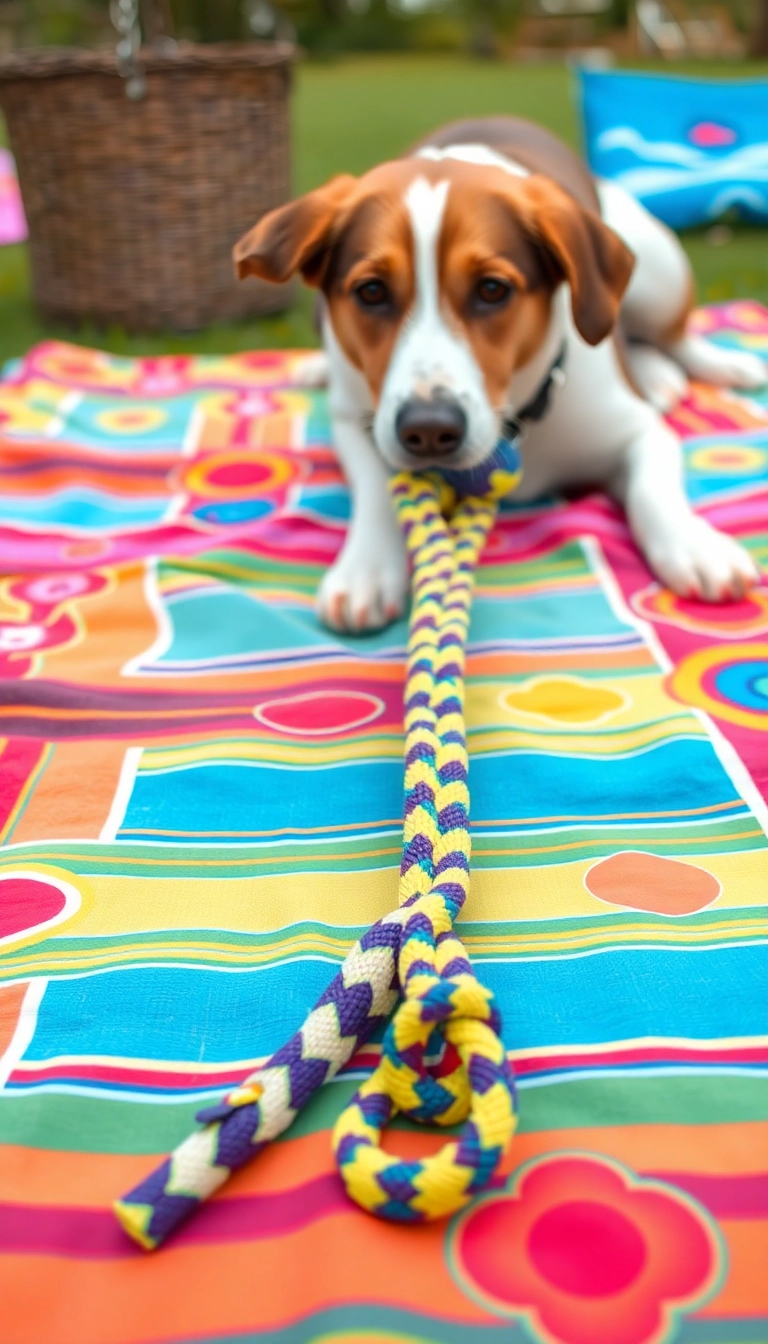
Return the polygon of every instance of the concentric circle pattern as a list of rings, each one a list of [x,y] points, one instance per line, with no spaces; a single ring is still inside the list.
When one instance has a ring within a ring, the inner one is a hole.
[[[269,451],[225,451],[206,455],[195,460],[185,473],[184,483],[190,494],[205,500],[241,500],[272,493],[285,487],[299,474],[299,464],[287,455]]]
[[[683,702],[705,710],[717,718],[755,731],[768,732],[768,644],[755,642],[747,644],[703,648],[683,659],[670,677],[670,689]]]
[[[96,417],[96,422],[101,429],[116,436],[140,436],[156,430],[165,425],[168,419],[168,412],[161,406],[148,404],[144,405],[133,402],[124,406],[119,406],[100,412]]]
[[[768,465],[768,450],[761,447],[736,442],[712,445],[695,449],[688,455],[688,468],[700,473],[707,473],[719,477],[751,475],[764,471]]]
[[[655,583],[633,596],[631,604],[634,610],[644,618],[696,634],[706,635],[718,640],[739,640],[768,633],[768,587],[757,588],[738,601],[716,604],[680,597]]]
[[[533,1339],[555,1344],[661,1344],[679,1311],[688,1311],[709,1296],[718,1280],[722,1258],[718,1234],[702,1210],[675,1188],[639,1178],[619,1164],[593,1155],[557,1154],[530,1162],[511,1178],[506,1188],[481,1198],[453,1221],[448,1234],[448,1260],[455,1277],[465,1292],[494,1314],[524,1320]]]

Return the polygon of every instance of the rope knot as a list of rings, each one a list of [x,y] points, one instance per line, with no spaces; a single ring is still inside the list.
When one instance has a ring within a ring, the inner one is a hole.
[[[498,1018],[491,996],[468,975],[431,984],[423,996],[405,997],[384,1036],[381,1061],[337,1121],[333,1136],[334,1153],[348,1193],[359,1204],[380,1216],[397,1221],[421,1221],[439,1218],[458,1209],[487,1184],[514,1132],[516,1100],[512,1073],[496,1028]],[[382,1150],[383,1132],[398,1111],[417,1121],[447,1126],[463,1122],[460,1134],[426,1157],[407,1162]]]
[[[384,1035],[380,1063],[338,1120],[332,1141],[341,1174],[351,1198],[381,1216],[402,1222],[438,1218],[463,1206],[489,1179],[514,1131],[516,1100],[512,1075],[499,1034],[500,1018],[492,995],[474,976],[456,935],[451,932],[435,948],[451,955],[442,974],[428,971],[411,962],[404,996]],[[418,1122],[450,1126],[464,1122],[459,1138],[444,1145],[437,1153],[408,1163],[382,1150],[383,1132],[398,1111]]]

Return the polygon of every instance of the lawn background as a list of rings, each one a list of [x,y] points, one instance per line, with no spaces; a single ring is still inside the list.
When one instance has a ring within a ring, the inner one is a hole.
[[[579,123],[571,72],[562,64],[520,65],[438,56],[391,56],[350,58],[327,63],[303,61],[296,70],[293,109],[295,190],[298,194],[321,183],[336,172],[360,173],[376,163],[398,155],[414,140],[437,125],[460,117],[506,113],[525,116],[544,124],[575,146],[579,145]],[[98,346],[120,353],[209,352],[278,346],[303,346],[317,344],[312,322],[312,296],[303,290],[291,311],[273,318],[211,328],[192,335],[129,336],[120,330],[69,329],[41,322],[30,302],[26,247],[0,247],[0,361],[19,355],[36,342],[53,336]],[[768,230],[740,226],[726,245],[712,247],[703,231],[690,232],[683,240],[695,270],[700,300],[713,302],[736,297],[754,297],[768,304]],[[687,67],[687,73],[756,77],[768,73],[768,67],[722,64]]]

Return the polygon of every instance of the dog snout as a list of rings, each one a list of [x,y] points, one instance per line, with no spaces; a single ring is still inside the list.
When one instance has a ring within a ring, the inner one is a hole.
[[[440,459],[456,453],[462,445],[467,430],[467,418],[461,406],[454,398],[441,397],[429,399],[413,397],[404,404],[397,415],[395,428],[399,443],[409,453],[416,457]]]

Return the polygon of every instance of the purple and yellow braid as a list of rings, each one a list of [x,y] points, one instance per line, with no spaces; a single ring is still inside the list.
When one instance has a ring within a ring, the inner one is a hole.
[[[381,1062],[336,1122],[333,1147],[348,1194],[364,1208],[385,1218],[414,1223],[451,1214],[487,1185],[511,1139],[516,1124],[514,1080],[499,1036],[500,1019],[491,994],[477,980],[453,926],[468,893],[470,855],[468,769],[464,720],[464,666],[475,567],[496,515],[497,499],[515,483],[505,469],[486,478],[487,496],[472,495],[456,503],[447,521],[441,509],[444,484],[401,472],[390,484],[412,565],[412,597],[405,696],[405,821],[398,910],[379,920],[353,948],[296,1035],[218,1105],[198,1113],[203,1127],[185,1140],[160,1167],[114,1206],[124,1230],[147,1249],[153,1249],[233,1172],[285,1130],[319,1086],[330,1079],[396,1008],[384,1037]],[[397,1110],[419,1121],[448,1125],[464,1122],[460,1133],[433,1156],[409,1163],[387,1154],[380,1146],[382,1131]]]

